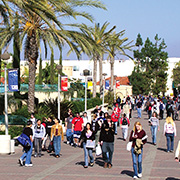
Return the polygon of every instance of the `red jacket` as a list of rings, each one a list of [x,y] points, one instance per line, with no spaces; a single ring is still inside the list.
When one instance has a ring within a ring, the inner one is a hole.
[[[111,120],[114,122],[118,122],[118,121],[120,114],[116,114],[113,112],[111,116]]]

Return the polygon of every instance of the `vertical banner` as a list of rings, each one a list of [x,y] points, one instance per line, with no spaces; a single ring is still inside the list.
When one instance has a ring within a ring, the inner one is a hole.
[[[68,77],[66,76],[61,76],[61,91],[68,91]]]
[[[120,81],[116,81],[116,89],[119,89],[120,87]]]
[[[88,89],[92,89],[93,85],[92,81],[88,81]]]
[[[18,91],[18,69],[8,69],[8,85],[9,91]]]
[[[109,90],[109,80],[105,80],[105,89],[108,90]]]

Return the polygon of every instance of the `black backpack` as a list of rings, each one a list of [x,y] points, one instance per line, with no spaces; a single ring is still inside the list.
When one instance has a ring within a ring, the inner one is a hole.
[[[128,118],[123,118],[122,123],[122,125],[127,125],[128,124],[127,119]]]

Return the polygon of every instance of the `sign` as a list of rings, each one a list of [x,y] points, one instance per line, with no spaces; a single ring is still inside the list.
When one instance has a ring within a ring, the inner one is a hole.
[[[93,85],[93,82],[92,81],[88,81],[88,89],[92,89]]]
[[[119,89],[120,87],[120,81],[116,81],[116,89]]]
[[[109,80],[106,80],[105,83],[105,89],[108,90],[109,90]]]
[[[61,76],[61,91],[68,91],[68,77],[66,76]]]
[[[8,85],[9,91],[18,91],[18,69],[8,69]]]

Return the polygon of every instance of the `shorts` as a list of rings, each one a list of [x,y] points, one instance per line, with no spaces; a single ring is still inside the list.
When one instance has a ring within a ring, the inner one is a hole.
[[[80,138],[81,134],[81,131],[74,131],[74,133],[73,137],[76,138]]]

